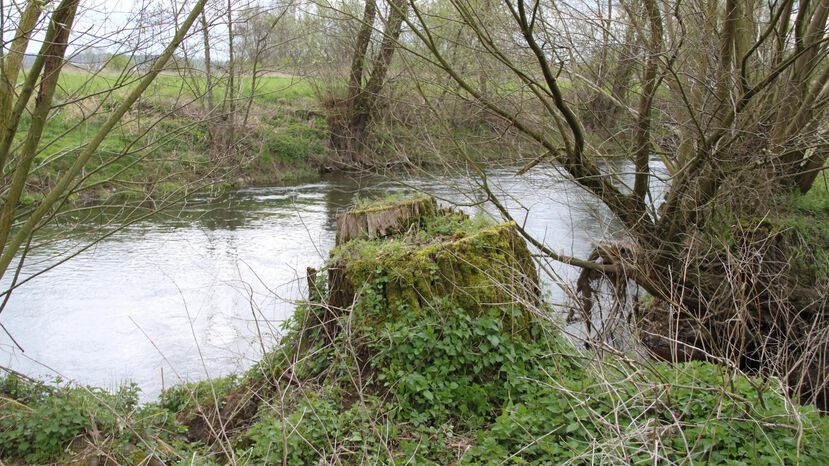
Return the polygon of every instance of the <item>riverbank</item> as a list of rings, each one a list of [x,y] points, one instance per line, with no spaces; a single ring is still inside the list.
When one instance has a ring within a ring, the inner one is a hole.
[[[388,225],[350,241],[342,235],[326,271],[316,273],[309,302],[296,308],[279,343],[247,373],[167,389],[156,402],[138,405],[135,387],[127,387],[113,394],[96,389],[34,385],[12,377],[3,380],[0,413],[0,455],[7,460],[30,463],[225,464],[367,464],[402,462],[457,464],[574,462],[650,463],[661,460],[703,463],[820,464],[829,459],[829,449],[822,440],[829,434],[829,422],[812,408],[791,403],[777,380],[747,377],[721,366],[701,362],[672,365],[644,361],[611,351],[600,356],[577,350],[561,333],[560,326],[533,291],[536,278],[522,266],[528,259],[526,247],[510,226],[429,207],[395,209],[404,220],[388,223],[375,213],[389,207],[368,204],[356,215],[354,224]],[[337,304],[349,296],[355,301],[347,310]]]
[[[162,74],[104,142],[95,157],[85,168],[83,181],[78,185],[70,199],[78,202],[112,204],[126,202],[159,201],[178,198],[187,193],[206,189],[217,190],[266,185],[274,186],[317,177],[327,157],[327,137],[324,118],[319,111],[313,88],[307,81],[291,76],[265,76],[260,78],[255,92],[243,89],[248,110],[237,116],[234,144],[226,145],[217,140],[226,130],[218,109],[211,114],[205,110],[204,98],[194,97],[188,87],[197,85],[176,74]],[[43,136],[40,150],[35,159],[34,175],[22,200],[25,205],[37,202],[55,183],[60,173],[72,163],[73,156],[101,128],[111,110],[134,84],[125,76],[107,70],[94,74],[70,68],[61,74],[59,98],[63,103],[50,119]],[[28,116],[24,115],[22,128],[17,137],[22,138],[28,125]]]
[[[256,90],[251,90],[249,80],[244,80],[234,101],[235,108],[234,125],[228,124],[222,99],[227,99],[220,84],[213,90],[213,112],[202,89],[206,86],[201,78],[170,72],[160,75],[145,94],[122,119],[84,169],[83,178],[69,197],[70,203],[118,205],[145,202],[162,205],[196,191],[208,191],[217,194],[229,189],[265,186],[280,186],[319,179],[322,174],[349,170],[382,172],[387,170],[416,169],[445,173],[473,161],[485,162],[487,167],[520,167],[524,162],[537,158],[537,148],[528,144],[524,153],[516,154],[511,144],[515,135],[507,134],[501,124],[471,108],[450,127],[436,127],[429,123],[427,110],[415,111],[423,105],[405,82],[397,84],[401,98],[388,102],[389,117],[375,122],[370,163],[356,167],[344,166],[330,147],[330,138],[321,94],[328,92],[312,79],[286,75],[267,75],[257,78]],[[61,74],[57,99],[61,102],[47,123],[34,165],[33,175],[20,202],[32,205],[44,196],[73,161],[73,157],[99,130],[112,110],[135,84],[134,78],[109,70],[93,73],[70,67]],[[16,140],[21,141],[30,122],[25,114]],[[481,118],[470,118],[469,111]]]

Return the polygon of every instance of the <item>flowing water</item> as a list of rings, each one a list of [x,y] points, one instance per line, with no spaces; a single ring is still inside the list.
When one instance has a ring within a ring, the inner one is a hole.
[[[22,350],[6,335],[0,336],[0,365],[31,375],[52,379],[56,377],[111,388],[130,381],[142,388],[142,399],[153,399],[165,385],[219,376],[249,367],[278,336],[280,322],[290,316],[296,301],[302,299],[306,266],[320,267],[334,243],[335,216],[354,201],[353,197],[416,188],[462,204],[471,215],[485,209],[482,192],[471,180],[452,176],[412,178],[402,184],[368,177],[335,176],[312,184],[239,190],[217,200],[193,199],[174,212],[140,222],[112,234],[72,259],[22,285],[12,295],[0,317],[0,321]],[[495,192],[510,193],[502,198],[517,220],[554,250],[584,257],[594,242],[614,234],[615,226],[605,211],[554,171],[536,170],[519,178],[508,171],[489,172],[489,182]],[[73,227],[71,235],[60,226],[50,226],[39,238],[60,238],[43,242],[29,254],[20,275],[22,280],[98,239],[107,228],[89,223]],[[574,271],[562,266],[556,272],[572,279]],[[549,285],[553,298],[561,299],[561,291]]]

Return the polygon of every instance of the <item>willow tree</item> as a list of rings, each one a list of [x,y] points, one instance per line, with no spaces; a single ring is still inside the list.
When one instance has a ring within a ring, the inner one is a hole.
[[[592,130],[612,131],[616,129],[617,118],[626,106],[633,76],[637,62],[637,56],[641,51],[641,43],[637,43],[637,30],[628,18],[628,14],[623,8],[621,12],[615,12],[613,2],[598,2],[599,7],[596,11],[596,24],[602,26],[597,29],[598,36],[595,42],[595,49],[588,52],[585,62],[587,66],[585,71],[589,78],[585,78],[589,93],[584,106],[585,127]],[[636,9],[629,14],[638,14]]]
[[[405,0],[389,0],[387,17],[384,22],[379,17],[377,0],[366,0],[353,48],[345,96],[333,99],[328,104],[328,123],[332,148],[336,151],[339,164],[346,167],[356,167],[372,165],[368,155],[372,123],[379,113],[382,92],[407,12],[407,4]],[[379,45],[372,57],[370,46],[375,35],[379,36]]]
[[[625,41],[632,40],[636,58],[631,71],[631,92],[620,105],[626,134],[604,141],[589,133],[572,83],[589,78],[585,70],[599,58],[592,54],[579,54],[599,36],[588,32],[607,28],[607,17],[591,14],[586,6],[526,0],[502,0],[497,3],[508,12],[511,20],[495,29],[478,15],[477,0],[451,0],[451,19],[476,35],[482,48],[511,79],[501,84],[536,98],[533,113],[516,111],[502,100],[493,100],[443,52],[453,38],[444,36],[426,7],[411,1],[412,17],[407,22],[422,43],[422,54],[472,98],[536,144],[540,154],[517,173],[551,162],[578,186],[601,202],[626,228],[625,242],[609,241],[598,246],[589,257],[571,257],[552,250],[541,240],[524,233],[542,255],[583,269],[578,287],[588,322],[597,279],[610,276],[618,287],[632,281],[655,297],[656,306],[636,316],[659,325],[642,325],[643,337],[661,355],[670,359],[713,358],[747,369],[768,370],[787,379],[803,398],[826,404],[829,331],[825,315],[829,307],[820,283],[797,272],[798,254],[810,254],[822,244],[803,244],[804,238],[793,238],[785,227],[770,220],[784,208],[776,200],[808,191],[829,156],[826,110],[829,103],[829,39],[826,28],[829,0],[757,2],[752,0],[661,1],[619,1],[611,21],[624,23]],[[654,192],[654,165],[668,172],[668,187],[663,197]],[[631,176],[598,161],[605,156],[628,158]],[[490,200],[508,217],[501,199],[490,189]],[[605,83],[593,83],[593,89],[607,89]]]
[[[57,136],[43,137],[51,118],[69,104],[82,100],[83,96],[72,95],[61,99],[55,98],[61,76],[68,64],[68,49],[80,46],[72,35],[79,12],[79,0],[62,0],[58,2],[31,0],[21,4],[22,8],[17,12],[5,10],[3,30],[7,32],[10,23],[16,25],[11,37],[7,36],[0,59],[0,166],[3,174],[0,189],[0,276],[6,275],[15,260],[19,258],[18,272],[34,232],[52,220],[89,175],[88,165],[108,136],[161,72],[185,37],[193,23],[200,15],[206,0],[197,1],[150,68],[140,76],[122,77],[114,87],[103,91],[90,91],[90,95],[109,97],[111,108],[101,126],[79,147],[62,155],[71,159],[48,187],[41,200],[33,204],[23,203],[22,198],[36,175],[36,158],[43,149],[68,133],[64,131]],[[24,68],[24,54],[39,43],[40,47],[30,65]],[[128,88],[126,95],[115,97],[116,88]],[[101,111],[101,101],[96,109]]]

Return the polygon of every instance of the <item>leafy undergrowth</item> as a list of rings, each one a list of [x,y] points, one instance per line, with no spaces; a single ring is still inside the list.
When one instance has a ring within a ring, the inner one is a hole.
[[[458,241],[487,242],[486,232],[502,231],[509,226],[494,226],[482,221],[456,217],[422,222],[406,239],[358,240],[350,247],[374,258],[375,268],[361,264],[354,306],[338,317],[334,336],[329,325],[308,325],[333,311],[320,299],[300,306],[285,326],[282,342],[244,375],[176,387],[163,393],[159,402],[137,407],[132,389],[109,395],[97,389],[31,386],[10,377],[3,383],[0,413],[0,457],[10,461],[72,463],[96,457],[102,462],[136,464],[148,456],[157,464],[553,464],[566,463],[641,464],[668,463],[711,464],[826,464],[829,460],[829,422],[813,408],[791,403],[777,379],[750,378],[721,366],[699,362],[674,365],[634,360],[612,351],[601,354],[577,350],[560,332],[557,321],[540,305],[529,302],[472,301],[471,297],[492,297],[491,291],[468,286],[466,300],[452,294],[420,296],[417,307],[405,299],[390,300],[389,286],[402,276],[393,258],[412,254],[412,246],[455,248]],[[325,275],[318,274],[318,296],[327,296]],[[518,330],[512,323],[519,318],[524,324]],[[476,250],[462,249],[467,258]]]
[[[109,394],[97,389],[25,387],[14,378],[5,379],[0,417],[0,455],[6,460],[34,464],[55,463],[68,464],[105,453],[123,464],[136,464],[149,457],[168,464],[228,464],[230,448],[236,464],[481,464],[629,463],[652,464],[656,459],[703,464],[825,464],[829,457],[829,425],[812,408],[790,404],[774,381],[751,380],[706,362],[672,366],[661,364],[644,367],[614,356],[598,362],[576,352],[548,323],[540,323],[531,337],[510,335],[503,327],[500,309],[475,318],[448,302],[436,302],[428,314],[407,312],[365,343],[373,351],[367,366],[359,369],[352,363],[354,355],[340,348],[318,348],[292,370],[306,380],[301,384],[273,384],[259,393],[264,399],[248,426],[226,434],[229,440],[208,445],[188,442],[177,412],[191,405],[192,387],[183,387],[160,402],[137,407],[132,389]],[[286,370],[278,349],[244,377],[241,383]],[[208,405],[228,391],[233,384],[201,382],[200,395]],[[291,327],[298,333],[306,309],[299,309]]]
[[[176,421],[174,414],[155,403],[138,406],[138,389],[134,386],[124,386],[113,394],[98,388],[66,385],[50,386],[21,379],[11,374],[0,381],[0,456],[5,461],[27,464],[89,464],[97,458],[108,456],[123,464],[147,464],[148,460],[171,463],[183,458],[179,452],[193,449],[180,435],[184,427]]]
[[[295,373],[316,382],[300,387],[281,387],[271,402],[261,406],[253,424],[238,437],[247,462],[255,463],[320,464],[340,462],[347,464],[494,464],[625,463],[652,464],[658,460],[711,464],[823,464],[829,457],[829,449],[821,439],[829,433],[829,424],[812,408],[791,404],[775,381],[753,380],[709,363],[641,365],[616,355],[597,360],[579,352],[561,338],[553,323],[538,320],[531,335],[515,335],[503,326],[505,310],[492,307],[487,314],[473,317],[448,301],[437,301],[425,312],[407,311],[374,335],[351,333],[370,349],[364,367],[352,362],[361,358],[346,349],[354,345],[343,341],[331,348],[315,348],[310,358],[295,366]],[[377,313],[385,312],[382,304],[374,300]],[[273,367],[276,372],[284,370],[284,362]]]

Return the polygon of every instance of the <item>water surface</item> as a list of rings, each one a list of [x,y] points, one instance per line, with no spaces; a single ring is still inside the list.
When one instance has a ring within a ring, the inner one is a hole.
[[[484,210],[482,192],[473,182],[458,176],[410,178],[403,184],[367,177],[336,176],[319,182],[286,187],[245,189],[211,202],[197,197],[175,212],[129,226],[17,289],[0,317],[1,322],[25,351],[21,352],[5,334],[0,339],[0,364],[32,376],[57,377],[112,388],[130,380],[141,387],[144,399],[154,398],[164,385],[222,375],[249,367],[278,336],[280,322],[287,318],[304,292],[306,266],[320,267],[333,244],[335,216],[358,196],[398,190],[420,189],[464,205],[471,214]],[[510,170],[489,173],[489,183],[499,193],[517,220],[554,250],[585,257],[596,240],[613,235],[615,227],[606,212],[553,170],[536,170],[517,179]],[[71,240],[62,226],[51,226],[39,236],[65,238],[47,242],[30,253],[20,278],[27,277],[99,237],[106,228],[87,223],[73,229]],[[559,266],[557,272],[571,279],[575,271]],[[561,292],[550,286],[553,297],[561,299]]]

